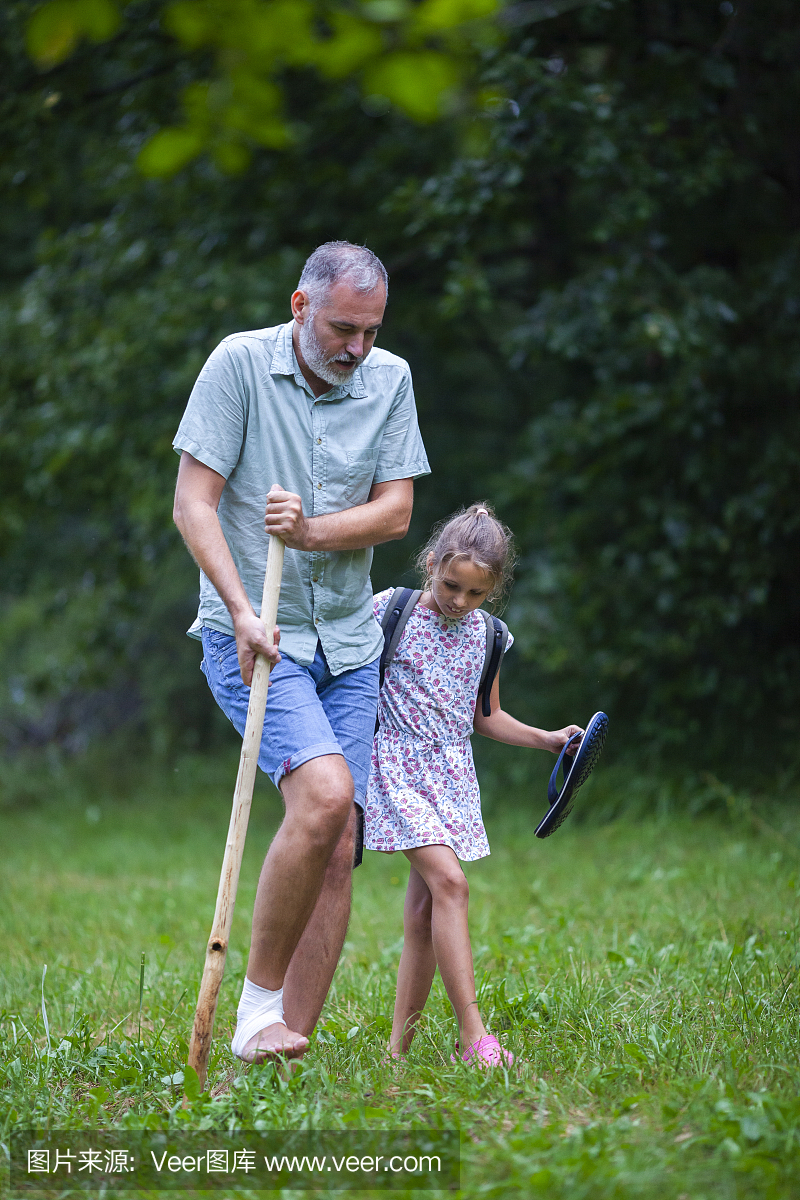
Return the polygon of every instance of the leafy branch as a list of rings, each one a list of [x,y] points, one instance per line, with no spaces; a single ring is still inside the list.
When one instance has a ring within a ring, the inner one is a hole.
[[[453,108],[467,87],[470,65],[480,47],[501,37],[496,20],[498,0],[373,0],[358,4],[312,0],[174,0],[160,8],[159,25],[187,57],[209,52],[215,65],[208,78],[194,81],[181,92],[182,122],[160,128],[142,148],[137,163],[144,174],[155,177],[172,175],[202,153],[209,153],[220,170],[235,175],[247,168],[254,147],[282,148],[292,140],[292,127],[284,108],[283,74],[287,68],[313,69],[330,82],[354,77],[371,112],[398,110],[419,123],[431,122]],[[49,0],[33,14],[27,29],[27,50],[40,68],[48,71],[70,57],[82,41],[99,44],[115,36],[125,18],[116,0]]]

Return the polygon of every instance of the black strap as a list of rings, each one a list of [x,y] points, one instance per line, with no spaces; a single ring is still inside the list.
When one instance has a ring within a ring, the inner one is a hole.
[[[557,786],[557,774],[560,766],[562,770],[562,791],[571,769],[574,764],[575,758],[567,755],[568,747],[578,739],[582,739],[583,735],[582,731],[571,736],[562,747],[548,784],[548,802],[551,807],[559,797],[560,792]]]
[[[485,657],[479,687],[478,694],[482,696],[482,715],[488,718],[491,714],[491,704],[490,700],[493,684],[499,670],[508,640],[508,627],[502,620],[497,617],[487,613],[483,610],[479,610],[484,618],[487,632]]]
[[[421,595],[421,591],[408,588],[397,588],[393,592],[385,611],[381,624],[384,634],[384,647],[380,660],[380,685],[382,688],[388,664],[392,661],[409,618]],[[502,620],[479,609],[486,624],[486,646],[478,693],[482,697],[482,713],[487,717],[491,715],[490,693],[501,663],[508,639],[508,627]]]
[[[360,866],[363,860],[364,838],[364,812],[358,805],[354,805],[356,812],[356,826],[354,844],[353,870]]]
[[[421,590],[406,588],[396,588],[393,593],[384,614],[381,624],[384,634],[384,646],[380,661],[380,686],[383,686],[386,669],[395,653],[410,615],[422,594]]]

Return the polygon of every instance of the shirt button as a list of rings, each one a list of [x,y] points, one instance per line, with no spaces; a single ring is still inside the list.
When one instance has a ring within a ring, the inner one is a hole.
[[[322,440],[321,438],[317,438],[316,440],[317,444],[321,444]]]
[[[318,490],[321,490],[323,484],[319,483],[317,485]]]
[[[312,582],[318,582],[318,576],[313,576],[312,578]]]

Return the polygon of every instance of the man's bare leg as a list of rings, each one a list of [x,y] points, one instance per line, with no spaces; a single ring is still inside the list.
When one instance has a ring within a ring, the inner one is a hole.
[[[253,928],[247,975],[251,982],[270,990],[283,988],[287,970],[320,896],[329,864],[353,808],[353,780],[342,755],[327,755],[308,761],[281,780],[281,788],[287,812],[262,866],[253,913]],[[275,1023],[258,1032],[246,1045],[243,1057],[248,1061],[258,1062],[275,1055],[300,1057],[308,1045],[306,1036],[283,1024]]]
[[[328,865],[320,894],[313,912],[290,963],[284,982],[284,1011],[288,1026],[308,1037],[314,1030],[332,982],[346,935],[350,912],[355,826],[355,806],[351,806],[351,816]]]

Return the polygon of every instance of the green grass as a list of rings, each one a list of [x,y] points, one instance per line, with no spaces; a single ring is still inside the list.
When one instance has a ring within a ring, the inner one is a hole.
[[[522,1062],[519,1070],[486,1075],[449,1061],[456,1029],[438,980],[407,1067],[393,1070],[382,1062],[400,944],[406,860],[369,854],[355,877],[354,912],[342,961],[304,1070],[287,1085],[269,1067],[246,1070],[232,1063],[227,1044],[243,972],[256,874],[280,811],[276,794],[262,783],[257,790],[211,1064],[211,1094],[182,1111],[180,1078],[216,889],[236,762],[195,760],[128,786],[65,774],[46,800],[2,810],[4,964],[0,986],[3,1145],[10,1129],[37,1124],[53,1128],[181,1123],[190,1128],[405,1128],[430,1125],[461,1130],[463,1196],[632,1197],[791,1197],[800,1191],[797,946],[800,822],[788,804],[755,816],[747,802],[714,783],[721,810],[690,818],[657,803],[655,815],[592,825],[569,823],[549,841],[536,842],[527,800],[512,811],[488,804],[492,857],[468,868],[474,950],[484,1017]],[[623,778],[610,768],[586,786],[584,806],[608,807]],[[147,959],[139,1036],[140,953]],[[49,1041],[42,1020],[42,971],[47,966],[44,989]],[[657,784],[639,781],[640,795],[657,795]]]

